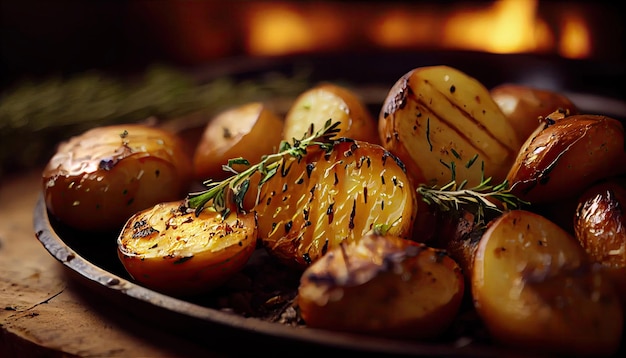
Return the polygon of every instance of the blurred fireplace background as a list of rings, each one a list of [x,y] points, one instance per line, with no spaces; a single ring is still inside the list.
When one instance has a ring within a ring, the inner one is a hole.
[[[188,66],[200,65],[214,59],[237,56],[278,56],[292,54],[335,52],[367,53],[373,51],[416,50],[464,50],[494,53],[532,53],[613,63],[624,62],[626,37],[623,24],[626,18],[614,2],[514,0],[486,1],[382,1],[313,1],[291,0],[267,1],[158,0],[98,1],[82,0],[2,0],[1,65],[2,84],[7,85],[23,77],[78,72],[94,68],[117,70],[136,70],[154,62]]]
[[[228,0],[0,0],[0,183],[4,174],[44,163],[60,141],[93,126],[158,118],[191,125],[206,122],[210,116],[225,107],[254,98],[269,98],[286,106],[291,98],[303,90],[311,79],[273,78],[265,68],[259,83],[246,86],[220,80],[237,71],[237,64],[269,64],[271,70],[282,60],[328,56],[320,78],[341,74],[342,67],[365,81],[375,82],[378,72],[391,84],[390,73],[401,72],[428,58],[453,58],[487,85],[515,76],[525,81],[623,99],[623,83],[626,76],[626,36],[623,25],[626,17],[615,2],[590,1],[504,0],[494,1],[345,0],[329,1],[277,0],[258,1]],[[610,109],[626,119],[625,101],[597,101],[596,96],[587,102],[605,113]],[[379,105],[381,94],[389,89],[384,86],[371,94],[369,103]],[[152,72],[155,67],[168,70]]]

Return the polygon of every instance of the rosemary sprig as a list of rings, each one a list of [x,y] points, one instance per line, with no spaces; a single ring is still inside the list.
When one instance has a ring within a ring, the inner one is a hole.
[[[300,158],[305,155],[309,146],[318,145],[327,152],[332,149],[335,136],[339,131],[339,122],[333,122],[330,118],[319,131],[314,132],[313,126],[309,131],[312,135],[299,140],[294,138],[292,143],[285,141],[281,142],[277,153],[264,155],[259,163],[252,165],[244,158],[230,159],[223,169],[234,174],[221,182],[216,182],[210,179],[203,183],[208,188],[200,192],[187,194],[187,205],[195,210],[196,215],[199,215],[209,201],[213,200],[212,204],[214,209],[221,212],[225,217],[230,212],[225,201],[227,190],[232,191],[234,200],[238,208],[242,208],[244,197],[249,187],[251,176],[258,171],[262,176],[259,187],[276,174],[285,155]],[[231,166],[234,164],[241,164],[250,166],[245,170],[239,173]]]
[[[519,198],[510,192],[509,184],[506,178],[502,183],[495,185],[491,185],[492,177],[484,178],[484,168],[483,168],[480,184],[471,188],[465,188],[467,181],[465,180],[458,185],[455,178],[454,166],[450,166],[452,173],[452,180],[442,187],[435,185],[429,186],[422,184],[418,186],[417,191],[425,202],[430,205],[436,205],[442,211],[457,211],[462,208],[472,208],[476,215],[476,223],[482,223],[488,211],[499,213],[503,211],[492,199],[499,201],[506,208],[512,209],[521,207],[530,203]]]

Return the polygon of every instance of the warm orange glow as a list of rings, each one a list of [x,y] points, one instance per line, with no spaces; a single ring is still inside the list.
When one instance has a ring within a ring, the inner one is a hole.
[[[558,16],[564,18],[560,29],[553,28],[539,15],[539,0],[499,0],[485,3],[478,2],[462,3],[448,7],[401,3],[370,5],[356,3],[275,1],[271,2],[248,3],[245,8],[238,11],[243,15],[245,50],[249,55],[279,55],[317,51],[363,49],[368,47],[381,48],[433,48],[471,50],[499,53],[523,53],[558,52],[564,57],[579,58],[590,56],[591,41],[584,16],[565,14]],[[555,39],[555,30],[560,37],[558,43]]]
[[[323,4],[308,8],[300,8],[286,4],[279,3],[269,6],[251,6],[248,13],[248,23],[250,29],[248,35],[248,52],[253,55],[279,55],[289,53],[327,49],[339,46],[347,34],[345,19],[342,18],[342,14]]]
[[[559,52],[561,56],[571,58],[584,58],[591,54],[591,39],[588,29],[584,20],[578,16],[571,14],[573,15],[564,16],[562,27],[562,33],[559,45]]]
[[[388,10],[382,13],[378,19],[373,24],[369,32],[369,36],[374,43],[383,47],[399,47],[420,46],[429,45],[437,42],[437,35],[433,36],[433,29],[436,29],[438,25],[438,19],[430,13],[419,13],[403,7],[399,7]]]
[[[270,55],[301,51],[312,50],[314,41],[313,35],[307,26],[305,17],[290,7],[285,5],[276,4],[270,7],[259,7],[248,20],[251,30],[248,34],[248,51],[254,55]]]
[[[553,40],[546,24],[537,19],[536,13],[537,7],[537,0],[500,0],[485,9],[460,11],[450,15],[445,25],[443,39],[444,45],[454,48],[460,48],[478,50],[497,53],[527,52],[546,49],[551,47]]]

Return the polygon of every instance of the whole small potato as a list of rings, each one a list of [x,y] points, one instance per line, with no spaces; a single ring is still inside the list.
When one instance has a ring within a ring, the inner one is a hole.
[[[119,230],[129,217],[139,211],[161,202],[179,199],[185,196],[191,180],[191,160],[181,141],[177,135],[163,129],[140,124],[124,124],[93,128],[58,145],[57,151],[47,164],[42,173],[42,181],[45,200],[49,212],[60,221],[73,228],[88,231],[110,231]]]
[[[283,132],[283,140],[292,142],[294,138],[298,140],[322,128],[325,122],[330,119],[334,122],[340,122],[338,137],[347,137],[352,139],[374,143],[379,143],[376,121],[361,98],[350,88],[332,83],[321,83],[299,95],[291,106],[285,117],[285,126]]]
[[[514,128],[521,143],[525,141],[540,124],[539,118],[547,116],[554,111],[561,110],[567,111],[571,114],[576,114],[578,111],[573,102],[563,94],[549,90],[532,87],[518,84],[506,83],[495,87],[490,90],[491,95],[493,99],[499,106]]]
[[[546,122],[545,126],[530,137],[523,145],[508,174],[507,179],[511,186],[511,193],[533,204],[553,203],[557,201],[580,195],[588,186],[598,180],[626,172],[626,157],[623,126],[620,121],[606,116],[583,114],[567,116],[559,120]]]
[[[194,177],[198,180],[204,180],[211,179],[219,181],[234,174],[232,172],[223,170],[223,166],[228,164],[229,159],[243,158],[252,164],[258,163],[263,155],[274,153],[280,144],[283,125],[283,119],[270,108],[262,102],[253,102],[230,108],[218,114],[206,125],[193,156]],[[246,169],[246,165],[233,165],[234,170],[241,171]]]
[[[626,302],[626,180],[622,177],[608,179],[593,185],[587,189],[579,199],[574,218],[574,227],[575,235],[592,260],[601,264],[615,279],[616,286],[624,302]]]

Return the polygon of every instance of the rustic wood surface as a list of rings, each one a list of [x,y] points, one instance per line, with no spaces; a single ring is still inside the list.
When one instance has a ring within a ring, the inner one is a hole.
[[[33,212],[40,190],[40,170],[34,170],[24,173],[14,173],[1,179],[0,186],[0,309],[0,357],[173,357],[190,356],[217,357],[225,354],[179,337],[174,337],[163,327],[159,327],[131,318],[79,284],[68,275],[67,269],[50,255],[35,237],[33,227]]]

